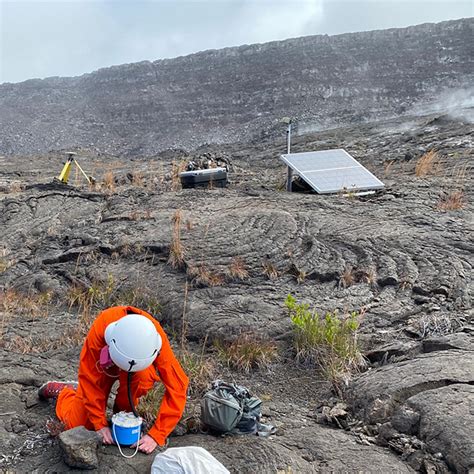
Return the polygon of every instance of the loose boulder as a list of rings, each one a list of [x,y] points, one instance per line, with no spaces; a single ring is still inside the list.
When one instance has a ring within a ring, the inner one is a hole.
[[[74,468],[87,469],[94,469],[98,467],[99,463],[97,455],[97,449],[101,438],[94,432],[87,430],[84,426],[80,426],[63,432],[59,436],[59,442],[63,452],[65,461],[67,465]]]

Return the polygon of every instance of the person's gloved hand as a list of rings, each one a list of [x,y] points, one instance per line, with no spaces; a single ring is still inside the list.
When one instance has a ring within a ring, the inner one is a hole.
[[[102,439],[103,444],[108,444],[106,445],[115,444],[112,434],[111,430],[109,427],[105,427],[101,429],[97,431],[97,432]]]
[[[140,451],[149,454],[153,452],[158,445],[156,441],[150,436],[149,435],[145,435],[139,440],[138,445],[139,452]],[[131,448],[135,448],[136,447],[136,443],[131,446]]]

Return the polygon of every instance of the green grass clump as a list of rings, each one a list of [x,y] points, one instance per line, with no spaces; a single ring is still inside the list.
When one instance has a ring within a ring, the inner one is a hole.
[[[347,383],[353,373],[359,371],[365,363],[357,342],[357,334],[362,314],[358,312],[353,312],[348,315],[340,316],[337,311],[329,312],[322,318],[317,312],[310,310],[309,304],[298,303],[292,295],[288,295],[285,302],[293,325],[293,329],[296,359],[302,363],[318,367],[323,375],[337,387]]]

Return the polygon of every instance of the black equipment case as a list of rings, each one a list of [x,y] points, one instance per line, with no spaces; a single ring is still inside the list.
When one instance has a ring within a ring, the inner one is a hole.
[[[210,186],[223,187],[227,186],[227,172],[226,168],[211,168],[201,170],[187,171],[179,173],[180,180],[183,188],[206,187]]]

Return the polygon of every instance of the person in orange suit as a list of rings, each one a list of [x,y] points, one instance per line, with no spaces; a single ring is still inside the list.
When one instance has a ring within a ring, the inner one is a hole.
[[[167,438],[180,420],[185,407],[188,383],[188,379],[171,349],[168,339],[160,324],[147,312],[131,306],[119,306],[110,308],[100,313],[92,325],[86,338],[80,356],[78,383],[68,382],[47,382],[39,390],[38,394],[41,399],[57,398],[56,413],[67,429],[83,425],[87,429],[97,431],[106,445],[114,442],[106,417],[106,405],[114,381],[119,380],[119,386],[115,401],[114,412],[123,411],[129,412],[134,411],[139,398],[147,393],[158,380],[164,384],[165,392],[155,423],[139,441],[138,450],[150,454],[158,445],[164,446]]]

